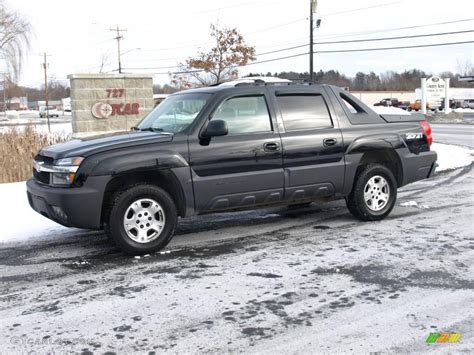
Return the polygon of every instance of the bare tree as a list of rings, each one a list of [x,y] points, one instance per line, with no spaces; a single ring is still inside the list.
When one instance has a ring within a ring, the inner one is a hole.
[[[196,57],[188,58],[185,63],[180,63],[179,68],[180,74],[175,74],[171,76],[172,83],[182,88],[194,86],[207,86],[213,84],[218,84],[238,76],[238,67],[245,65],[255,60],[255,48],[246,44],[242,35],[238,32],[236,28],[230,29],[226,28],[222,29],[217,28],[215,25],[211,25],[211,36],[215,41],[215,46],[208,52],[199,52]]]
[[[18,13],[8,10],[4,2],[0,0],[0,51],[4,58],[8,71],[12,73],[13,79],[17,79],[20,73],[25,52],[29,47],[29,37],[31,30],[30,24],[22,17]]]
[[[473,62],[470,60],[459,60],[458,58],[457,63],[457,72],[462,76],[474,75],[474,69]]]

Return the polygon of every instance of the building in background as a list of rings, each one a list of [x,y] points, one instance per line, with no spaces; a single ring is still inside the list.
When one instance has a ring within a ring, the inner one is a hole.
[[[388,99],[392,100],[396,99],[401,102],[414,102],[417,98],[414,91],[350,91],[350,93],[358,98],[368,106],[372,106],[376,103],[378,103],[383,100]]]
[[[3,111],[4,106],[8,110],[24,110],[28,109],[28,101],[26,96],[24,97],[12,97],[11,99],[7,99],[6,101],[6,105],[5,106],[3,102],[0,102],[0,110]]]
[[[28,102],[28,108],[32,110],[38,110],[42,107],[44,107],[46,106],[46,102],[43,100],[39,100],[41,101],[34,101]],[[62,101],[60,100],[48,100],[48,106],[58,110],[62,110]]]

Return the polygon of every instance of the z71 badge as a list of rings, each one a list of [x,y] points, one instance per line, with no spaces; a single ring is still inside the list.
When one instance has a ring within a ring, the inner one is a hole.
[[[409,140],[421,139],[423,138],[423,134],[421,133],[410,133],[405,135],[406,139]]]

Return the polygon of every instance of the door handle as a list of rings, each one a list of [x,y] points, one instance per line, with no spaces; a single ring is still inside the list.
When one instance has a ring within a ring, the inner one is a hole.
[[[337,143],[337,139],[333,138],[328,138],[323,140],[323,145],[326,146],[332,146],[336,144]]]
[[[263,146],[264,150],[264,151],[269,152],[279,151],[280,149],[280,147],[278,143],[274,142],[267,142],[266,144],[265,142]]]

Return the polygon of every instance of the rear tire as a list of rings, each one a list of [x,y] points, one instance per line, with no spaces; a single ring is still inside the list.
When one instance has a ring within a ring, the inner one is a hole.
[[[353,216],[364,221],[371,221],[380,220],[389,215],[395,205],[397,194],[397,183],[392,171],[385,166],[380,164],[371,164],[361,168],[357,175],[353,188],[350,194],[346,199],[346,205]]]
[[[177,212],[176,207],[172,199],[167,192],[160,188],[152,185],[144,184],[139,184],[127,188],[118,192],[113,196],[106,222],[105,230],[121,250],[130,255],[140,255],[153,253],[165,247],[172,239],[177,222]]]

